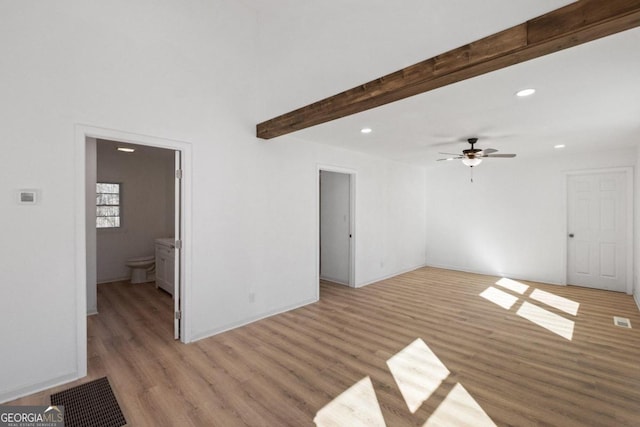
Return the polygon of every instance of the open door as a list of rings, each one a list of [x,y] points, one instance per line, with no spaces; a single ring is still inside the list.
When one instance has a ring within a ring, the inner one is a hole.
[[[175,223],[174,227],[175,239],[174,262],[174,290],[173,294],[174,306],[174,337],[176,340],[180,339],[181,323],[182,314],[181,309],[181,300],[182,292],[181,279],[182,263],[181,265],[183,243],[182,238],[181,220],[182,214],[181,210],[182,184],[182,166],[181,151],[175,150]]]
[[[319,182],[320,204],[319,221],[320,225],[319,236],[320,243],[319,272],[320,279],[348,286],[353,286],[352,261],[352,195],[352,174],[320,170]]]

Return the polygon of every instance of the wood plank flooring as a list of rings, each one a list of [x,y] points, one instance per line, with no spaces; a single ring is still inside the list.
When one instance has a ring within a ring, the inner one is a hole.
[[[88,317],[88,378],[23,398],[8,404],[48,404],[51,393],[107,375],[130,426],[306,426],[332,419],[338,425],[379,425],[396,426],[451,425],[481,425],[477,410],[498,426],[640,426],[640,313],[631,296],[598,290],[520,282],[527,289],[519,293],[495,283],[499,278],[430,268],[424,268],[359,289],[322,282],[320,302],[188,345],[172,341],[172,297],[150,286],[125,283],[98,285],[99,315]],[[403,359],[410,376],[419,380],[439,366],[449,373],[427,393],[422,384],[403,384],[402,375],[391,371],[389,359]],[[613,326],[613,315],[630,318],[633,330]],[[412,414],[405,397],[418,392],[419,405]],[[577,314],[570,312],[578,304]]]

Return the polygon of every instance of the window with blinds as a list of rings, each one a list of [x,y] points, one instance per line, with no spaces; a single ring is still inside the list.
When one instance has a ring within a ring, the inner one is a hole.
[[[96,224],[97,228],[117,228],[121,226],[121,184],[117,183],[97,183],[96,192]]]

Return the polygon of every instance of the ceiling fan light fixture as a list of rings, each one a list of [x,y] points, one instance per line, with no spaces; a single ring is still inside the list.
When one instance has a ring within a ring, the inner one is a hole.
[[[466,166],[473,167],[479,165],[482,161],[482,159],[480,158],[465,158],[461,160]]]

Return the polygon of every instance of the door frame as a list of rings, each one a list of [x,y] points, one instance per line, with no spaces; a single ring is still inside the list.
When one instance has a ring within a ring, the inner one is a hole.
[[[317,291],[316,299],[319,299],[320,291],[320,209],[320,171],[341,173],[349,175],[350,179],[349,199],[350,207],[350,214],[349,223],[351,234],[349,253],[349,287],[356,288],[355,280],[356,268],[355,264],[356,256],[356,242],[357,234],[355,217],[356,219],[356,188],[357,172],[352,169],[338,166],[323,164],[318,164],[315,173],[316,178],[315,182],[316,204],[316,240],[315,244],[316,258],[316,275]]]
[[[563,250],[563,261],[562,266],[564,273],[562,285],[567,285],[568,281],[568,242],[567,238],[569,231],[569,204],[568,183],[570,177],[580,175],[590,175],[612,173],[624,173],[626,181],[626,243],[626,293],[629,295],[633,294],[634,250],[633,240],[634,220],[633,214],[634,210],[634,178],[633,167],[618,167],[614,168],[589,169],[570,171],[565,172],[563,181],[564,207],[564,227],[563,242],[562,246]]]
[[[190,342],[190,303],[191,261],[190,257],[191,227],[191,196],[192,180],[191,176],[192,164],[192,150],[191,143],[81,124],[75,124],[75,208],[75,259],[76,303],[77,373],[78,377],[87,376],[87,287],[86,202],[86,147],[88,138],[102,139],[173,150],[181,152],[183,172],[182,177],[181,217],[182,243],[182,249],[180,253],[180,295],[181,314],[180,339],[184,344]]]

